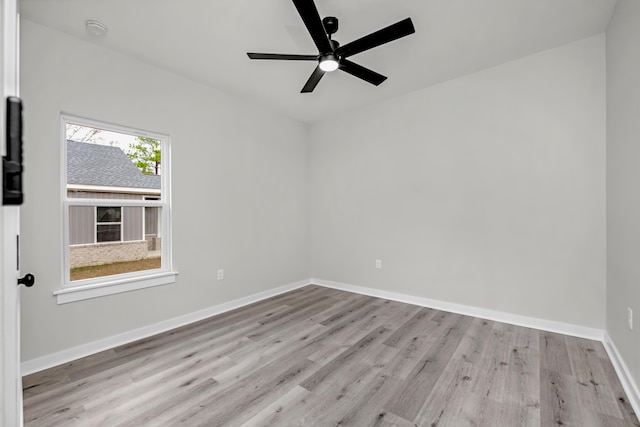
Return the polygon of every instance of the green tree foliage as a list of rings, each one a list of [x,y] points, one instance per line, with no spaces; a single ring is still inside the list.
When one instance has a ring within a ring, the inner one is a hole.
[[[127,155],[144,174],[153,174],[158,175],[160,170],[161,158],[161,154],[160,141],[150,138],[137,136],[135,143],[130,144]]]

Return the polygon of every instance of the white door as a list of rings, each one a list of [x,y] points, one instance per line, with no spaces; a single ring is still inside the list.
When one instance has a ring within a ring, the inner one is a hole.
[[[22,426],[22,384],[20,372],[20,288],[17,284],[19,276],[19,218],[20,210],[19,206],[2,205],[0,217],[1,221],[0,237],[3,241],[2,252],[2,334],[2,389],[3,397],[1,426]],[[2,0],[2,15],[0,20],[2,41],[2,79],[0,117],[2,121],[0,136],[0,148],[3,157],[7,154],[6,145],[6,97],[19,95],[18,70],[18,25],[17,0]]]

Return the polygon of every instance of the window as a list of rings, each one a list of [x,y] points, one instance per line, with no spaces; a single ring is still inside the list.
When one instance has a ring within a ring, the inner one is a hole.
[[[63,287],[57,293],[58,304],[173,282],[176,274],[171,271],[170,253],[169,182],[169,138],[165,135],[63,115],[62,120],[63,174],[62,197],[65,241]]]
[[[122,209],[121,207],[96,207],[96,243],[121,241]]]

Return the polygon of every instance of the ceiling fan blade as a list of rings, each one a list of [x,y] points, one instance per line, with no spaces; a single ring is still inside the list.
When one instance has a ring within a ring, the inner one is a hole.
[[[309,55],[287,54],[282,54],[260,53],[246,53],[250,59],[267,60],[301,60],[306,61],[311,60],[316,61],[318,57],[317,55]]]
[[[325,72],[320,69],[319,65],[318,65],[306,83],[301,91],[301,93],[309,93],[313,91],[325,73]]]
[[[388,78],[380,74],[346,59],[342,59],[339,64],[339,69],[368,82],[376,86],[380,85],[383,82]]]
[[[403,37],[415,33],[415,29],[410,17],[403,20],[342,46],[335,50],[335,54],[341,57],[348,57]]]
[[[316,6],[313,0],[292,0],[306,26],[312,38],[320,53],[328,53],[334,51],[326,33]]]

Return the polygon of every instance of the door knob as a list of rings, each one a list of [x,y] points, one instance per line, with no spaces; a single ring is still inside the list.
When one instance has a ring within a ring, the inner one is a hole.
[[[34,285],[35,281],[35,277],[34,275],[29,273],[30,274],[26,274],[23,278],[19,278],[18,281],[18,285],[22,285],[21,284],[25,285],[25,287],[30,287]]]

